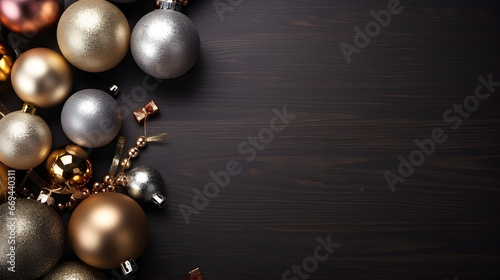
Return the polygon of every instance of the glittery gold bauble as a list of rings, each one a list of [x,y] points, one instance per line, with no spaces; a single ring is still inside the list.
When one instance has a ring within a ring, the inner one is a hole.
[[[131,198],[125,195],[118,193],[100,193],[90,197],[85,200],[76,208],[71,217],[69,223],[69,239],[72,247],[78,257],[87,264],[102,269],[111,269],[119,267],[121,263],[129,259],[137,259],[141,254],[146,246],[148,233],[148,224],[146,216],[141,207]]]
[[[46,168],[48,172],[48,179],[54,184],[53,188],[62,188],[62,192],[58,193],[73,193],[75,187],[77,190],[87,184],[92,177],[92,166],[90,160],[88,160],[88,153],[81,147],[74,145],[67,145],[66,147],[60,148],[53,151],[48,157],[46,163]]]
[[[43,280],[107,280],[106,276],[99,270],[91,267],[81,262],[66,262],[58,266],[44,276]]]
[[[70,68],[63,56],[53,50],[45,48],[33,48],[21,54],[13,65],[11,79],[14,90],[21,100],[29,104],[39,107],[46,108],[55,106],[59,104],[67,98],[71,89],[73,80]]]
[[[36,279],[42,276],[48,272],[55,266],[62,255],[64,249],[65,231],[61,218],[53,209],[46,205],[36,201],[27,199],[16,199],[13,211],[8,208],[13,206],[8,203],[0,204],[0,244],[0,279],[5,280],[10,280],[14,279],[25,280]]]
[[[127,19],[117,7],[105,0],[79,0],[66,9],[59,21],[57,31],[57,39],[61,52],[68,61],[76,67],[87,72],[102,72],[110,69],[117,65],[126,55],[129,47],[130,35],[130,29]]]
[[[7,201],[8,197],[8,171],[6,167],[0,163],[0,204],[1,204]]]
[[[33,168],[41,164],[46,158],[50,152],[52,144],[52,135],[49,127],[41,117],[29,114],[22,111],[16,111],[6,115],[4,118],[0,119],[0,161],[7,166],[15,169],[24,170]]]
[[[2,90],[9,87],[10,85],[10,78],[13,64],[14,64],[15,57],[14,53],[10,47],[5,42],[0,40],[0,90]]]

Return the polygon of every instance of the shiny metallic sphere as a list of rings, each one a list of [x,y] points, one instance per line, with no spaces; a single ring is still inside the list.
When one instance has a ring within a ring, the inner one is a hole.
[[[182,13],[170,10],[160,9],[151,12],[146,15],[137,23],[132,32],[131,41],[131,49],[132,55],[138,66],[146,73],[154,77],[162,79],[169,79],[178,77],[190,70],[195,63],[199,55],[200,49],[200,37],[192,21]]]
[[[62,110],[61,117],[61,125],[67,137],[77,145],[88,148],[96,148],[101,147],[109,143],[116,137],[120,130],[122,121],[119,107],[116,101],[109,95],[103,91],[96,89],[86,89],[75,93],[67,100]]]
[[[126,173],[126,182],[125,189],[130,196],[141,203],[146,204],[154,204],[160,208],[164,207],[166,203],[166,199],[163,193],[163,183],[161,174],[155,169],[145,166],[138,166]]]

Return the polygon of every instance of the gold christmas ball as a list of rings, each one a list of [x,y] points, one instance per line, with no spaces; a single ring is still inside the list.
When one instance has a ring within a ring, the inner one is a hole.
[[[148,224],[146,215],[140,206],[131,198],[123,194],[110,192],[96,194],[88,198],[77,206],[70,219],[68,232],[71,245],[77,256],[87,264],[97,268],[106,269],[113,269],[119,267],[121,263],[129,259],[137,259],[142,253],[147,243],[148,233]]]
[[[68,7],[60,18],[57,29],[57,38],[58,44],[62,53],[67,60],[76,67],[87,72],[102,72],[111,69],[121,62],[127,53],[129,47],[130,35],[130,28],[127,20],[123,13],[117,7],[105,0],[80,0]]]
[[[16,111],[6,115],[4,118],[0,119],[0,162],[9,167],[20,170],[27,170],[35,167],[43,163],[43,162],[49,154],[52,146],[52,135],[49,127],[41,117],[20,111]]]
[[[88,157],[88,153],[81,147],[74,145],[68,145],[65,147],[54,150],[51,154],[50,152],[46,162],[46,168],[48,172],[48,178],[53,183],[53,187],[62,189],[63,190],[57,193],[67,193],[65,194],[73,193],[75,189],[81,188],[87,184],[92,177],[92,165]]]
[[[29,104],[37,107],[46,108],[56,106],[67,98],[71,90],[73,81],[71,69],[62,55],[50,49],[44,48],[33,48],[21,54],[13,65],[11,79],[14,90],[21,100]]]
[[[47,274],[44,276],[43,280],[107,280],[106,276],[99,270],[91,267],[81,262],[72,261],[74,262],[67,262],[59,265]]]
[[[12,50],[9,45],[7,45],[4,41],[0,41],[0,90],[7,89],[10,85],[10,79],[13,63],[14,65],[15,56],[14,52]]]

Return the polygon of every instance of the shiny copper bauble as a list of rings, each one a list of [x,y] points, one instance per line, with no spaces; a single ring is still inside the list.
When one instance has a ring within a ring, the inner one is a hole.
[[[0,90],[2,90],[9,87],[10,85],[10,79],[11,73],[15,58],[15,55],[13,51],[9,45],[5,42],[1,40],[0,41]]]
[[[37,33],[53,25],[57,22],[63,11],[64,0],[0,0],[0,21],[5,27],[14,32],[30,37],[34,36]]]
[[[131,198],[125,195],[118,193],[108,192],[110,193],[98,193],[86,199],[76,208],[71,217],[69,223],[69,239],[72,247],[77,256],[83,261],[89,265],[103,269],[113,269],[119,267],[121,263],[129,259],[137,259],[142,253],[146,245],[148,236],[148,224],[146,215],[140,206]]]
[[[61,188],[67,192],[64,193],[73,193],[73,189],[79,189],[86,185],[92,177],[92,165],[88,157],[88,153],[81,147],[74,145],[67,145],[66,147],[60,148],[53,151],[48,157],[46,163],[46,168],[48,172],[48,177],[54,188]]]

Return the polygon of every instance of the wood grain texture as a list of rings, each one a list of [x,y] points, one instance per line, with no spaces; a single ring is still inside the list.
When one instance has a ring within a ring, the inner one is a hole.
[[[181,78],[162,82],[142,98],[133,98],[134,87],[142,85],[144,75],[129,56],[116,68],[103,74],[90,74],[75,69],[75,90],[104,87],[113,82],[121,87],[122,95],[118,100],[125,108],[134,109],[153,98],[162,110],[160,117],[150,123],[150,133],[169,132],[170,140],[166,145],[150,145],[135,162],[160,169],[167,186],[168,207],[162,211],[147,209],[150,225],[150,243],[139,261],[141,269],[136,279],[180,279],[192,268],[200,266],[207,279],[227,280],[282,279],[283,272],[313,254],[317,237],[325,238],[329,235],[341,245],[308,279],[457,279],[499,279],[500,183],[500,145],[499,94],[495,92],[456,130],[442,118],[444,112],[475,92],[478,76],[493,73],[494,80],[500,80],[500,23],[496,1],[400,1],[404,8],[360,54],[353,54],[351,64],[347,63],[339,47],[340,42],[353,43],[356,26],[363,28],[372,18],[369,11],[387,8],[387,1],[325,1],[306,2],[297,0],[257,1],[244,0],[220,19],[211,1],[194,1],[185,11],[198,27],[202,44],[201,57],[193,69]],[[434,128],[442,128],[449,137],[392,193],[384,177],[384,171],[397,172],[399,154],[407,157],[416,147],[414,140],[429,138]],[[239,161],[243,172],[230,178],[230,184],[186,225],[178,208],[180,204],[192,205],[193,188],[201,189],[212,180],[209,173],[223,170],[229,160]],[[275,108],[284,108],[297,117],[249,162],[238,151],[238,145],[268,126]],[[59,124],[60,109],[39,111],[53,129],[55,147],[69,143]],[[119,4],[133,26],[141,16],[151,9],[152,3],[138,1],[132,4]],[[92,152],[98,176],[105,174],[114,150],[112,145]],[[122,133],[131,142],[139,135],[141,129],[126,112]],[[57,49],[52,31],[29,42],[29,46],[48,46]],[[2,92],[0,100],[13,110],[22,104],[11,91]],[[64,260],[75,259],[69,249]]]

